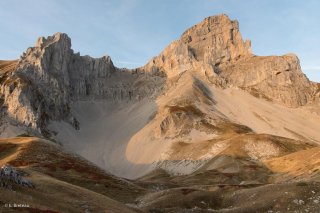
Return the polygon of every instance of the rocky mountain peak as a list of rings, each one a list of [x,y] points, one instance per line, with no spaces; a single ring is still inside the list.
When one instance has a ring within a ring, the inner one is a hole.
[[[238,21],[234,20],[230,20],[227,15],[221,15],[209,17],[205,19],[200,23],[192,27],[182,34],[180,40],[186,44],[191,48],[194,53],[195,57],[198,61],[202,61],[206,63],[214,64],[218,64],[239,58],[239,57],[249,55],[251,54],[251,41],[243,41],[241,35],[239,31],[239,26]]]
[[[72,113],[71,108],[72,103],[79,100],[94,100],[101,99],[105,101],[115,102],[130,101],[142,98],[147,95],[152,95],[156,89],[151,78],[144,81],[144,87],[136,88],[134,82],[147,77],[146,75],[128,70],[120,70],[115,67],[110,57],[106,56],[99,58],[93,58],[89,56],[82,56],[71,49],[71,40],[66,33],[57,33],[51,36],[38,38],[34,47],[30,47],[23,53],[14,70],[11,71],[10,75],[3,75],[0,93],[3,99],[4,113],[16,124],[26,126],[43,134],[46,134],[45,129],[49,121],[54,120],[65,120],[77,129],[79,128],[79,123]]]
[[[43,37],[39,37],[36,42],[35,47],[41,48],[42,49],[49,46],[50,45],[54,44],[55,45],[60,44],[64,46],[69,49],[71,48],[71,40],[67,34],[66,33],[62,33],[58,32],[51,36],[46,37],[48,38]]]
[[[229,19],[227,15],[221,15],[209,17],[185,31],[179,40],[173,42],[158,56],[152,59],[143,69],[148,70],[164,72],[169,80],[186,72],[191,72],[195,75],[201,75],[206,77],[210,82],[216,86],[225,88],[232,87],[237,87],[246,90],[255,96],[279,103],[291,107],[297,107],[305,105],[313,100],[315,89],[314,83],[310,82],[301,70],[300,63],[298,57],[293,54],[289,54],[282,56],[271,56],[267,57],[257,56],[252,53],[250,40],[244,41],[239,30],[239,26],[238,21]]]
[[[145,67],[148,70],[161,70],[165,72],[168,78],[174,77],[187,70],[197,70],[214,75],[215,67],[225,63],[230,63],[244,57],[249,57],[252,55],[251,50],[251,41],[243,41],[239,28],[238,20],[231,21],[227,15],[221,15],[209,17],[185,31],[182,35],[179,40],[173,42],[158,56],[152,59]]]
[[[23,124],[39,131],[43,131],[46,124],[49,120],[60,119],[65,119],[73,125],[77,124],[76,119],[70,114],[70,105],[72,100],[95,95],[99,95],[95,88],[90,83],[97,82],[97,78],[106,77],[115,71],[111,58],[107,56],[97,59],[76,54],[71,48],[71,40],[66,33],[57,33],[46,38],[40,37],[37,41],[34,47],[29,47],[26,52],[22,54],[16,68],[10,75],[5,77],[1,90],[3,95],[4,103],[7,107],[6,112],[10,118],[19,124]],[[97,87],[101,87],[100,83]]]

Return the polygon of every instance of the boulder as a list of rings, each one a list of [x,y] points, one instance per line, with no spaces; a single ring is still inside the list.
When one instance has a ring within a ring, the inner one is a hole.
[[[12,190],[14,185],[17,184],[26,187],[34,188],[33,182],[22,177],[20,173],[14,168],[10,166],[6,165],[5,165],[0,168],[0,187],[5,188]]]

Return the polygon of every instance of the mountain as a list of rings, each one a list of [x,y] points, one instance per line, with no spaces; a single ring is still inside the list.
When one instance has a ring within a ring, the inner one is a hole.
[[[173,42],[144,66],[134,69],[116,68],[109,56],[93,58],[75,53],[71,48],[71,40],[65,33],[57,33],[46,38],[42,37],[16,61],[0,61],[1,78],[1,123],[0,134],[3,139],[0,150],[1,162],[15,167],[30,174],[37,188],[28,190],[39,192],[37,186],[48,188],[41,180],[48,180],[52,190],[60,184],[68,184],[74,194],[96,193],[101,202],[112,203],[114,212],[134,211],[165,212],[193,211],[198,212],[254,212],[306,210],[311,212],[319,208],[320,198],[320,165],[317,159],[320,139],[320,84],[309,80],[302,72],[298,57],[293,54],[281,56],[255,56],[251,49],[251,42],[242,40],[238,22],[230,20],[225,14],[207,18],[184,32],[179,39]],[[51,209],[55,211],[80,211],[63,205],[51,206],[37,197],[33,204],[39,209]],[[108,207],[99,206],[99,202],[88,201],[91,211],[99,211]],[[26,156],[16,164],[16,160],[6,160],[9,152],[12,156]],[[32,145],[21,151],[16,141]],[[255,201],[243,202],[246,196],[256,196]],[[111,184],[115,187],[105,189],[99,186]],[[32,192],[23,190],[21,197]],[[61,194],[53,195],[59,201]],[[93,176],[98,170],[99,178]],[[35,157],[40,153],[42,158]]]

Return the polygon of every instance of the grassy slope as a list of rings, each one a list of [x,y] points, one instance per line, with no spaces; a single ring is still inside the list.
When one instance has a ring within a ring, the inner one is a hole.
[[[156,170],[139,179],[141,185],[155,191],[139,198],[138,206],[147,211],[174,212],[193,208],[205,212],[209,209],[214,212],[250,212],[265,212],[269,210],[285,212],[291,212],[295,210],[299,212],[306,211],[315,212],[319,209],[320,195],[320,182],[319,161],[316,156],[320,154],[319,147],[313,144],[286,138],[264,134],[249,133],[238,135],[224,141],[229,145],[214,158],[210,160],[199,170],[189,175],[171,176],[163,170]],[[217,141],[206,141],[201,143],[194,144],[180,143],[175,146],[176,160],[186,157],[190,150],[197,155],[204,149],[208,150],[211,144]]]
[[[14,187],[15,192],[4,189],[1,189],[0,200],[1,204],[10,203],[28,203],[33,209],[51,210],[55,212],[83,212],[87,209],[93,212],[105,211],[120,212],[131,212],[133,211],[123,204],[133,202],[134,198],[144,193],[145,190],[125,180],[118,178],[106,173],[92,164],[80,157],[63,151],[60,146],[48,141],[32,137],[19,137],[0,140],[0,154],[2,157],[0,161],[1,165],[8,164],[16,167],[21,171],[27,174],[26,178],[32,180],[35,185],[35,189],[28,188],[17,186]],[[7,209],[0,205],[0,210],[6,211]]]

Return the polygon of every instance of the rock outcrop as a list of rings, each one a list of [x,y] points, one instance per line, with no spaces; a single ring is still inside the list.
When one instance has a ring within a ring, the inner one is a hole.
[[[192,27],[183,33],[180,39],[172,43],[158,56],[152,59],[144,68],[148,70],[156,70],[156,69],[164,71],[169,78],[176,76],[185,71],[189,70],[193,70],[206,72],[211,75],[218,71],[217,69],[220,64],[225,63],[230,63],[242,57],[247,57],[251,55],[251,41],[243,41],[239,29],[239,25],[237,21],[232,21],[225,15],[207,17],[204,21]]]
[[[70,111],[70,107],[73,101],[80,100],[102,99],[112,101],[128,101],[142,98],[147,95],[151,95],[156,89],[155,82],[152,77],[134,70],[119,69],[114,66],[109,56],[104,56],[101,58],[92,58],[88,56],[82,56],[78,53],[75,54],[71,48],[71,40],[65,33],[57,33],[47,38],[42,37],[38,39],[35,47],[28,48],[26,52],[22,55],[16,67],[13,71],[6,74],[2,79],[1,92],[6,112],[9,116],[19,124],[27,126],[45,135],[45,127],[49,120],[58,120],[63,119],[67,121],[76,128],[80,128],[77,120]],[[144,82],[144,88],[135,86],[142,81]]]
[[[27,187],[29,187],[33,188],[34,187],[33,182],[22,177],[20,173],[14,168],[10,166],[6,165],[5,165],[0,168],[0,187],[5,188],[11,190],[13,190],[13,187],[15,184]]]
[[[255,96],[260,97],[291,107],[297,107],[305,105],[312,100],[314,92],[314,86],[302,72],[301,69],[298,57],[292,54],[281,56],[270,56],[266,57],[256,56],[237,61],[237,62],[231,65],[224,65],[220,67],[221,71],[220,76],[226,80],[230,86],[235,86],[248,91]]]
[[[158,56],[152,59],[143,69],[148,70],[158,70],[166,74],[169,79],[174,77],[186,71],[204,74],[215,86],[219,86],[224,88],[231,87],[238,87],[248,91],[255,96],[264,98],[289,107],[297,107],[305,105],[313,100],[315,89],[315,85],[302,73],[298,57],[292,54],[281,56],[272,56],[268,57],[256,56],[251,52],[251,41],[243,41],[239,29],[239,25],[237,21],[231,21],[225,14],[208,18],[184,32],[179,40],[173,42]]]

